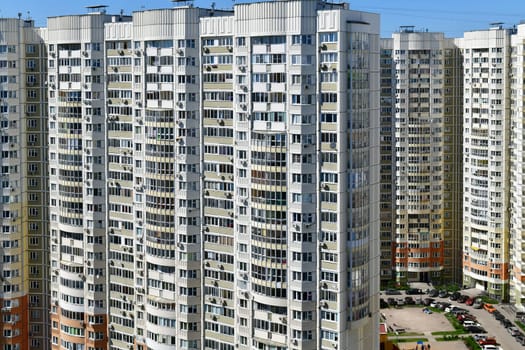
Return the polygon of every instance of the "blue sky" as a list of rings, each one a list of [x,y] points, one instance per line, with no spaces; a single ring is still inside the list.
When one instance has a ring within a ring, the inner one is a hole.
[[[419,29],[427,29],[431,31],[441,31],[450,37],[460,37],[464,31],[476,29],[486,29],[491,22],[503,22],[505,27],[510,27],[525,19],[525,0],[477,0],[437,0],[433,1],[425,0],[350,0],[350,7],[357,10],[381,13],[382,36],[388,37],[402,25],[413,25]],[[79,14],[87,12],[84,6],[99,4],[109,4],[108,13],[119,13],[122,8],[126,14],[142,9],[163,8],[173,6],[169,0],[37,0],[23,0],[19,1],[5,0],[0,0],[0,17],[16,17],[20,11],[25,19],[28,15],[35,20],[37,25],[46,26],[46,18],[50,16],[70,14]],[[216,8],[230,8],[235,2],[231,0],[215,0]],[[209,7],[214,0],[195,0],[195,6]]]

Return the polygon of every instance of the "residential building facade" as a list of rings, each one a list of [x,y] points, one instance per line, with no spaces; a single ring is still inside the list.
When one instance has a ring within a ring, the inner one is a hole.
[[[393,34],[392,39],[383,39],[384,50],[389,50],[394,68],[382,70],[385,86],[390,76],[395,92],[395,108],[389,99],[382,99],[385,115],[390,108],[393,118],[394,140],[391,145],[395,147],[392,157],[393,185],[388,178],[388,174],[383,178],[382,189],[393,188],[391,209],[394,213],[392,232],[392,268],[396,283],[403,284],[408,282],[461,283],[461,262],[458,258],[461,251],[461,206],[460,196],[462,183],[461,162],[461,55],[453,40],[445,38],[443,33],[419,32],[412,27],[401,27],[400,31]],[[388,148],[381,151],[388,157]]]
[[[524,59],[524,52],[525,26],[520,23],[511,37],[511,51],[510,62],[511,66],[510,77],[510,142],[509,146],[510,152],[510,172],[509,239],[509,250],[510,256],[509,260],[510,280],[509,302],[521,310],[525,309],[525,269],[523,256],[524,250],[523,244],[524,240],[523,231],[524,223],[523,206],[523,191],[524,187],[523,176],[524,172],[523,161],[524,147],[523,102],[524,94],[523,83],[524,73],[523,69]]]
[[[379,16],[351,10],[347,5],[313,1],[280,1],[236,5],[232,11],[187,7],[134,12],[131,17],[106,15],[103,7],[94,7],[91,14],[49,18],[47,33],[49,57],[49,119],[52,347],[167,349],[328,349],[339,348],[366,349],[378,347],[379,228]]]
[[[393,267],[395,251],[393,243],[395,220],[394,200],[395,184],[395,133],[394,121],[395,119],[395,65],[393,57],[393,40],[382,38],[380,44],[380,139],[380,284],[382,288],[392,287],[397,283],[393,278],[395,272]]]
[[[0,269],[0,304],[2,316],[0,320],[0,343],[6,349],[48,349],[49,329],[49,290],[48,235],[47,186],[46,105],[45,83],[46,61],[44,39],[45,31],[35,27],[33,20],[25,20],[20,15],[18,19],[4,18],[0,19],[0,132],[2,155],[0,159],[1,167],[2,215],[2,261]]]
[[[511,107],[509,98],[510,68],[510,43],[511,31],[496,25],[488,30],[467,32],[457,41],[463,52],[463,81],[464,85],[463,110],[463,155],[464,177],[463,212],[463,284],[470,287],[476,287],[487,292],[489,296],[506,300],[509,293],[509,224],[510,152],[509,148],[510,132],[510,111]]]

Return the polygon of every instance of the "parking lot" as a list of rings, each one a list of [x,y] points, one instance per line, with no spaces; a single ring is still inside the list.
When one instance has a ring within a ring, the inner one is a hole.
[[[422,308],[408,307],[391,309],[383,309],[382,311],[386,318],[388,326],[394,325],[405,328],[407,334],[422,333],[421,339],[428,339],[424,344],[430,344],[432,350],[466,350],[467,348],[462,341],[453,341],[439,342],[435,340],[435,337],[431,335],[432,332],[441,331],[453,331],[454,329],[450,323],[442,313],[438,313],[426,314],[421,311]],[[416,342],[401,342],[398,347],[402,350],[415,349],[417,344]],[[419,337],[410,335],[405,337],[415,338]],[[403,332],[397,338],[403,338]],[[395,336],[390,338],[396,339]]]
[[[402,332],[395,336],[391,336],[390,339],[410,338],[412,339],[420,337],[428,340],[425,344],[431,343],[431,349],[438,350],[463,350],[467,348],[462,341],[436,341],[434,336],[430,333],[438,331],[453,331],[454,329],[443,313],[437,313],[427,314],[422,311],[423,306],[414,306],[410,307],[402,306],[401,307],[381,309],[381,311],[386,318],[387,325],[392,329],[397,328],[403,329],[409,334],[404,337]],[[453,306],[464,309],[470,314],[475,317],[480,326],[487,331],[483,336],[491,337],[495,337],[503,350],[525,349],[509,332],[507,328],[490,313],[484,309],[475,309],[471,306],[456,301],[452,301],[447,297],[434,297],[435,301],[449,303]],[[495,309],[499,311],[505,318],[514,323],[515,316],[508,306],[502,305],[494,305]],[[400,349],[416,349],[416,342],[405,343],[401,342],[399,345]],[[406,294],[398,295],[387,295],[383,292],[381,297],[385,300],[389,297],[393,297],[397,300],[406,298]],[[429,297],[428,295],[414,295],[413,297],[416,303]],[[470,291],[467,295],[475,296],[479,294],[479,291]]]

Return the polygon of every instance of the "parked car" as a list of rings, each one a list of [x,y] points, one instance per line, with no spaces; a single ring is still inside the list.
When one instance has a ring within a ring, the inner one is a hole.
[[[395,301],[397,302],[397,306],[401,306],[405,305],[405,301],[401,298],[399,298]]]
[[[497,343],[496,339],[497,338],[491,337],[483,339],[482,339],[478,341],[478,343],[480,346],[489,345],[497,345]]]
[[[486,345],[481,348],[484,350],[500,350],[500,348],[498,346],[494,345]]]
[[[492,313],[496,310],[492,304],[488,304],[488,303],[483,305],[483,308],[490,313]]]
[[[499,322],[506,328],[510,328],[514,326],[514,325],[511,321],[507,319],[504,319]]]
[[[515,338],[518,343],[524,346],[525,346],[525,336],[516,336]]]
[[[521,333],[518,328],[513,326],[514,327],[511,327],[507,328],[507,330],[513,337],[517,336]]]
[[[383,299],[380,299],[380,308],[387,308],[389,306],[388,302]]]
[[[481,309],[483,306],[483,302],[480,300],[476,300],[472,306],[473,308],[477,309]]]
[[[413,297],[409,296],[406,296],[404,299],[405,303],[408,305],[415,305],[416,303]]]
[[[479,341],[487,338],[487,336],[486,335],[478,334],[474,334],[473,337],[476,342],[480,342]]]
[[[481,326],[480,324],[474,321],[470,320],[466,320],[464,321],[463,322],[463,326],[466,328],[472,326]]]
[[[484,350],[500,350],[501,348],[499,346],[493,345],[485,345],[481,348]]]
[[[402,294],[401,291],[394,289],[389,289],[385,291],[385,294],[388,295],[400,295]]]
[[[446,298],[448,296],[448,292],[445,290],[441,290],[439,293],[439,297],[442,298]]]
[[[458,299],[457,302],[460,303],[465,303],[469,298],[469,297],[465,295],[461,295]]]
[[[424,293],[422,289],[410,288],[412,289],[408,289],[406,292],[407,295],[419,295],[424,294]]]
[[[473,305],[475,300],[473,299],[475,298],[468,298],[465,303],[466,305],[471,306]]]
[[[464,329],[470,333],[487,333],[486,330],[479,326],[473,325],[471,326],[464,327],[466,328]]]
[[[456,306],[452,305],[447,307],[446,307],[444,311],[447,312],[451,312],[457,308]]]
[[[496,320],[500,321],[506,318],[505,317],[505,316],[500,313],[498,313],[498,314],[494,316]]]
[[[457,298],[459,298],[461,294],[458,292],[454,292],[450,295],[449,299],[452,301],[455,301],[459,299]]]
[[[387,300],[388,304],[391,306],[393,306],[397,304],[395,299],[391,297],[390,296]]]
[[[422,311],[426,314],[431,314],[433,313],[430,309],[426,308],[423,308]]]
[[[441,302],[439,305],[439,309],[443,310],[443,311],[452,304],[448,303],[449,302]]]
[[[430,297],[434,297],[434,298],[439,296],[439,291],[435,289],[431,290],[430,290],[428,294]]]
[[[473,321],[477,321],[476,317],[472,315],[468,314],[461,314],[463,315],[458,315],[457,318],[460,323],[464,323],[463,322],[468,320]]]
[[[430,306],[431,303],[435,301],[434,300],[433,298],[425,298],[423,301],[423,305],[428,306]]]
[[[434,308],[439,308],[440,303],[436,301],[432,301],[434,302],[431,302],[429,306],[430,306]]]
[[[457,308],[457,306],[455,309],[450,312],[455,315],[467,314],[468,312],[468,311],[461,308]]]

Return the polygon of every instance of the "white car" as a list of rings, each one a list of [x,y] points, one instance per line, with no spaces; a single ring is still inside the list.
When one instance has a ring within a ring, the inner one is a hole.
[[[485,345],[481,348],[484,350],[502,350],[499,346],[493,345]]]
[[[446,308],[445,309],[444,311],[448,313],[449,312],[451,312],[457,308],[457,307],[452,305]]]

